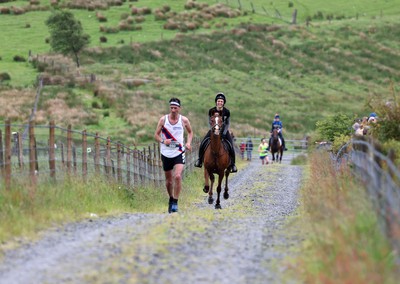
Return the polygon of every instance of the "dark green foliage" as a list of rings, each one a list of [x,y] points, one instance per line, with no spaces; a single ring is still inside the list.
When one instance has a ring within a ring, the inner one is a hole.
[[[48,66],[49,65],[45,62],[42,62],[37,60],[33,60],[32,63],[33,67],[37,69],[40,72],[44,72]]]
[[[350,135],[352,131],[351,127],[353,119],[347,115],[341,114],[337,114],[337,115],[329,117],[321,121],[317,121],[316,128],[322,139],[325,139],[329,141],[334,141],[335,137],[343,135]]]
[[[26,62],[26,60],[23,56],[17,55],[16,54],[13,58],[14,61],[17,62]]]
[[[377,123],[372,123],[371,126],[370,133],[377,139],[382,142],[393,140],[400,141],[400,106],[398,102],[398,99],[395,94],[393,89],[393,99],[383,99],[379,101],[373,102],[373,109],[377,111],[378,116]]]
[[[9,74],[5,72],[4,73],[0,73],[0,81],[4,81],[11,80],[11,78]]]
[[[93,101],[92,104],[92,108],[98,109],[102,108],[101,107],[97,101]]]
[[[65,55],[72,54],[75,56],[75,61],[78,67],[80,66],[78,54],[83,48],[89,44],[89,35],[83,33],[83,29],[81,23],[75,19],[74,15],[70,12],[66,11],[62,11],[60,12],[55,12],[46,20],[46,24],[50,31],[50,44],[54,51],[60,52]]]

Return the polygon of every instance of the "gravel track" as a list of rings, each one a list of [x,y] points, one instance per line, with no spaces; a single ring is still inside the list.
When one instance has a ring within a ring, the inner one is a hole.
[[[303,171],[303,167],[290,165],[290,156],[286,156],[281,164],[263,166],[257,157],[245,168],[229,176],[230,199],[221,201],[222,210],[215,210],[213,205],[208,205],[206,193],[203,202],[194,204],[186,213],[181,210],[178,214],[125,214],[117,217],[92,219],[81,222],[69,224],[61,228],[45,232],[40,240],[13,250],[6,250],[0,266],[0,284],[27,283],[219,283],[300,283],[299,280],[287,278],[285,261],[288,257],[295,256],[297,247],[302,237],[294,222]]]

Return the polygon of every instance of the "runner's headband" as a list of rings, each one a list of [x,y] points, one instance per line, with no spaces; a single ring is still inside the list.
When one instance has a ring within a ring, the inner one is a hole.
[[[180,104],[179,103],[175,101],[171,101],[170,104],[170,105],[174,105],[180,107]]]

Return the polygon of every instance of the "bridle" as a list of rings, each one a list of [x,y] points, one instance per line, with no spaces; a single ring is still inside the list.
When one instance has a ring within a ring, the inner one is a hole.
[[[279,137],[279,129],[275,128],[273,131],[273,135],[271,136],[275,139],[278,139]]]
[[[212,132],[216,135],[220,135],[220,134],[222,130],[222,123],[221,126],[219,120],[220,118],[217,114],[215,117],[214,115],[215,122],[211,127]]]

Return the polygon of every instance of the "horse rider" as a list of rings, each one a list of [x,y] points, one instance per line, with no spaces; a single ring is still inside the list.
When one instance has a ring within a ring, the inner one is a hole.
[[[287,148],[285,146],[285,141],[283,137],[282,132],[283,126],[281,120],[280,122],[280,118],[279,114],[276,114],[272,123],[271,133],[271,137],[269,138],[269,142],[267,150],[270,151],[270,149],[272,137],[273,130],[276,129],[278,130],[278,135],[282,142],[282,146],[285,152],[286,150],[287,152]]]
[[[232,174],[233,173],[237,172],[237,168],[235,164],[235,154],[233,140],[230,133],[229,129],[230,123],[230,111],[225,106],[226,102],[226,98],[224,94],[220,92],[216,95],[215,100],[216,106],[210,109],[209,110],[209,123],[211,127],[211,118],[214,114],[214,113],[218,112],[220,117],[222,117],[223,125],[222,134],[222,138],[229,142],[229,153],[231,162],[230,166]],[[200,145],[199,152],[199,156],[197,161],[196,161],[194,166],[201,168],[202,166],[205,151],[209,143],[211,134],[211,130],[209,130],[206,135],[203,139]]]

